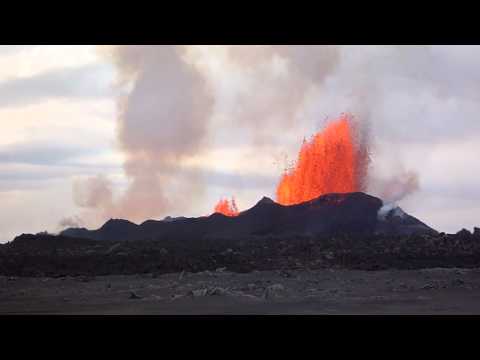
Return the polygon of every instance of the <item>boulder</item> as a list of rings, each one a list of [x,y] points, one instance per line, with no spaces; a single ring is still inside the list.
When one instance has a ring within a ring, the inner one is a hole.
[[[136,292],[131,291],[130,294],[129,299],[140,299],[142,298],[135,293]]]
[[[277,297],[279,294],[281,292],[285,290],[284,286],[281,284],[274,284],[269,286],[265,289],[264,296],[263,294],[264,299],[268,299]]]
[[[194,298],[203,297],[207,295],[208,293],[208,289],[204,288],[205,289],[201,289],[191,290],[188,294]]]

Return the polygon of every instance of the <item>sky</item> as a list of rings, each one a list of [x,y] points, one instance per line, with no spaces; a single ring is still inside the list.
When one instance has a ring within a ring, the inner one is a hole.
[[[234,196],[240,211],[251,207],[264,196],[275,198],[275,188],[284,167],[294,159],[303,139],[322,129],[328,121],[348,111],[368,130],[372,154],[371,174],[372,184],[397,178],[408,172],[416,174],[420,187],[397,202],[403,209],[440,231],[451,232],[480,225],[479,153],[480,149],[480,46],[50,46],[0,46],[0,242],[11,241],[16,235],[43,231],[56,232],[67,226],[98,227],[111,217],[127,218],[138,223],[149,218],[208,215],[219,198]],[[372,185],[368,192],[376,195],[379,189]]]

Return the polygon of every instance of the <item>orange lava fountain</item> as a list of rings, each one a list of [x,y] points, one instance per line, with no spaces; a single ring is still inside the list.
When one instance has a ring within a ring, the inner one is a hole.
[[[344,193],[360,191],[364,190],[368,165],[370,159],[366,145],[356,142],[354,129],[350,117],[343,114],[339,119],[332,122],[322,131],[317,133],[310,141],[304,141],[300,150],[298,158],[294,167],[283,174],[276,190],[277,202],[284,205],[292,205],[311,200],[327,193]]]
[[[215,214],[216,213],[220,213],[224,215],[232,217],[237,216],[239,213],[236,204],[235,200],[232,196],[232,200],[230,201],[227,199],[221,199],[217,204],[214,209]]]

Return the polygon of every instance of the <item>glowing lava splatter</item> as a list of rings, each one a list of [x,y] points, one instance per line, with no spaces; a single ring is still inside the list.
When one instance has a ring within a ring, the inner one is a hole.
[[[370,161],[367,146],[357,139],[351,119],[348,115],[344,115],[330,123],[323,131],[319,132],[309,141],[304,141],[299,153],[297,161],[294,167],[283,174],[276,190],[277,202],[284,205],[292,205],[311,200],[327,193],[344,193],[360,191],[364,190],[368,166]]]
[[[216,213],[220,213],[227,216],[233,217],[238,215],[239,213],[238,209],[235,202],[235,198],[234,200],[233,196],[230,202],[228,199],[221,199],[217,204],[214,209],[215,214]]]

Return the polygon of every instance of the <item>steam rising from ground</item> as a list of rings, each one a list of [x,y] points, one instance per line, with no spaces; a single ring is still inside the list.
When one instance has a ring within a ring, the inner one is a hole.
[[[83,227],[83,221],[79,216],[75,216],[73,217],[67,217],[61,220],[59,224],[60,230],[67,228],[72,227],[76,228]]]
[[[397,202],[407,196],[418,190],[419,186],[418,174],[410,171],[400,174],[396,177],[391,178],[383,184],[383,188],[380,196],[384,201],[389,202]]]
[[[384,205],[379,211],[379,217],[384,218],[390,211],[396,207],[399,201],[412,194],[419,189],[419,183],[418,174],[412,171],[408,171],[397,175],[377,184],[380,198],[384,201]]]

